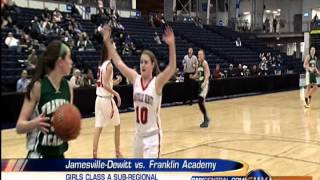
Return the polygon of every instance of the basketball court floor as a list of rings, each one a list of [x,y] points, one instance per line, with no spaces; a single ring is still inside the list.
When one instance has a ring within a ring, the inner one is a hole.
[[[163,139],[161,147],[161,158],[219,158],[245,161],[249,166],[249,170],[258,168],[266,170],[272,176],[309,175],[320,178],[320,90],[313,98],[311,109],[305,109],[301,100],[299,91],[284,92],[254,96],[208,102],[207,109],[212,120],[208,129],[200,129],[201,117],[197,104],[163,108],[161,114],[163,133]],[[89,118],[82,121],[82,128],[80,136],[75,140],[70,142],[69,150],[66,154],[66,158],[92,158],[92,142],[94,127],[94,118]],[[25,149],[25,135],[17,135],[14,129],[0,131],[2,135],[1,147],[2,151],[1,158],[24,158],[27,153]],[[135,129],[134,112],[121,114],[121,149],[125,157],[132,157],[134,127]],[[99,158],[114,158],[113,127],[106,127],[100,139]]]

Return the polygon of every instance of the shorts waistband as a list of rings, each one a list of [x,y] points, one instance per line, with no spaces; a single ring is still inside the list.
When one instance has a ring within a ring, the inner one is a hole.
[[[97,95],[97,97],[109,99],[110,99],[114,96],[103,96]]]
[[[141,137],[148,137],[156,135],[162,132],[162,130],[160,129],[155,130],[150,132],[143,132],[145,133],[140,132],[136,132],[136,136],[137,135]]]

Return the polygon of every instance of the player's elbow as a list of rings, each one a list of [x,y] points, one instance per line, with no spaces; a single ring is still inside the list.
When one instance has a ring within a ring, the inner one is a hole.
[[[25,133],[21,127],[22,126],[18,123],[17,122],[16,129],[15,127],[17,134],[21,134]]]

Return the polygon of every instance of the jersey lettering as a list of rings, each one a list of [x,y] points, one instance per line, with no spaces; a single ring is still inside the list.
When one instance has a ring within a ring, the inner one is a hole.
[[[56,99],[52,100],[44,104],[41,108],[42,112],[46,112],[46,114],[50,114],[56,111],[57,108],[64,104],[65,104],[69,103],[64,99]]]
[[[136,110],[136,120],[138,124],[146,124],[148,120],[148,109],[145,107],[139,108],[137,105]]]

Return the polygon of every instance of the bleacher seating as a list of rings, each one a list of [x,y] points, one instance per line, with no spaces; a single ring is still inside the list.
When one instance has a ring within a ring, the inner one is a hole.
[[[222,69],[226,69],[229,63],[251,65],[259,63],[258,53],[262,52],[281,53],[273,48],[266,47],[265,43],[258,40],[248,35],[238,33],[223,27],[211,26],[207,26],[203,29],[197,27],[193,24],[187,23],[171,23],[176,35],[177,65],[181,70],[182,66],[181,62],[189,47],[193,47],[195,55],[200,48],[206,50],[206,58],[210,66],[213,70],[215,64],[219,63]],[[121,18],[120,21],[125,28],[124,33],[130,35],[135,44],[143,49],[151,49],[156,55],[160,64],[166,64],[168,60],[168,47],[163,43],[160,45],[155,42],[154,37],[154,32],[158,33],[161,38],[163,29],[149,26],[143,19],[131,18]],[[26,54],[17,54],[15,50],[8,49],[4,44],[4,39],[8,32],[12,32],[16,38],[19,38],[14,29],[4,28],[1,33],[2,38],[1,45],[1,54],[2,76],[1,80],[3,85],[7,91],[15,91],[15,84],[19,77],[22,69],[21,64],[16,60],[28,58]],[[101,57],[100,48],[101,50],[101,43],[93,41],[97,50],[80,52],[73,49],[72,57],[78,68],[91,68],[95,72]],[[16,23],[24,25],[30,22],[36,16],[40,16],[43,10],[25,8],[22,8]],[[79,16],[74,17],[81,25],[83,29],[91,38],[96,27],[90,20],[84,20]],[[139,55],[134,55],[130,56],[121,56],[131,68],[134,66],[139,67]],[[283,57],[292,64],[298,73],[302,66],[300,61],[291,57],[281,54]],[[242,42],[242,47],[236,47],[234,40],[240,35]],[[54,37],[46,37],[49,38],[56,38]]]
[[[242,46],[246,47],[253,51],[257,53],[263,53],[270,52],[272,56],[275,56],[279,54],[281,55],[283,63],[284,68],[287,69],[293,70],[293,71],[298,73],[302,71],[303,71],[301,60],[293,57],[292,56],[288,56],[284,53],[282,53],[278,50],[271,47],[267,47],[265,42],[262,41],[256,38],[254,34],[248,33],[241,33],[234,31],[229,28],[224,27],[220,26],[211,25],[209,26],[205,26],[206,28],[207,29],[224,37],[234,42],[235,42],[236,38],[240,37],[242,44]]]

